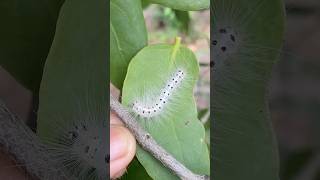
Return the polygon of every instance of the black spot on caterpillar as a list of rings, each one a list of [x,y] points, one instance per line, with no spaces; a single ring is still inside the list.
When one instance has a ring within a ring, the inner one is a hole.
[[[133,107],[132,108],[134,112],[142,117],[148,118],[152,118],[162,111],[157,111],[157,109],[164,109],[164,105],[171,99],[172,92],[179,86],[184,78],[185,77],[184,72],[182,69],[178,69],[172,76],[168,82],[166,82],[166,84],[163,89],[159,91],[162,92],[157,99],[159,100],[154,103],[155,104],[143,104],[142,102],[136,101],[133,103]],[[144,113],[147,112],[149,113]]]

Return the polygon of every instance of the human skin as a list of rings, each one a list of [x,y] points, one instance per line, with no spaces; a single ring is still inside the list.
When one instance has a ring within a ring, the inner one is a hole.
[[[126,170],[126,168],[128,165],[132,160],[135,154],[136,148],[136,143],[135,139],[128,129],[124,127],[123,123],[120,120],[115,114],[111,112],[110,115],[110,174],[111,178],[117,178],[121,176]]]

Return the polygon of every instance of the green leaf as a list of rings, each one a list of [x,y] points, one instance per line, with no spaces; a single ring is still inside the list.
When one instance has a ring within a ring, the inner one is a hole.
[[[141,0],[142,7],[143,9],[147,8],[150,4],[149,0]]]
[[[198,63],[194,55],[189,49],[182,47],[178,43],[175,45],[154,45],[146,47],[139,52],[132,60],[129,66],[128,71],[123,88],[123,103],[132,109],[133,113],[136,114],[140,124],[154,137],[157,142],[176,158],[195,173],[204,174],[209,174],[209,155],[207,146],[205,142],[205,131],[203,126],[197,118],[197,113],[195,101],[193,95],[193,88],[198,77],[199,70]],[[152,156],[139,147],[137,147],[137,155],[138,159],[153,179],[176,179],[178,178],[174,175]]]
[[[180,21],[180,28],[182,32],[188,33],[189,31],[190,23],[191,19],[188,11],[186,11],[174,10],[174,12],[175,16],[178,21],[179,23]]]
[[[215,0],[211,3],[213,8],[212,27],[213,34],[211,48],[213,56],[214,64],[212,76],[213,84],[212,91],[214,91],[212,105],[213,127],[211,137],[211,142],[213,174],[213,179],[234,180],[251,180],[255,179],[264,180],[275,180],[279,179],[279,173],[278,150],[271,123],[268,104],[268,83],[271,77],[273,64],[278,60],[284,32],[284,11],[283,2],[278,0]]]
[[[45,1],[31,0],[27,1],[21,0],[1,0],[0,5],[0,20],[1,24],[0,33],[0,65],[5,69],[27,88],[36,93],[38,92],[42,75],[43,67],[53,39],[58,14],[61,6],[64,0],[43,0]]]
[[[201,120],[205,115],[206,117],[206,115],[209,111],[209,109],[208,108],[204,109],[198,110],[198,119],[200,119]]]
[[[107,93],[109,88],[107,74],[108,33],[108,2],[104,0],[92,0],[89,2],[86,0],[68,0],[62,7],[57,26],[56,34],[46,62],[40,92],[40,101],[38,115],[38,133],[42,140],[50,146],[52,150],[52,155],[57,158],[57,162],[61,162],[61,167],[67,168],[72,175],[79,179],[107,179],[106,166],[107,141],[106,132],[108,131],[106,125],[108,116],[107,112],[108,100],[109,95]]]
[[[281,168],[282,174],[282,179],[291,180],[289,179],[294,179],[295,176],[303,171],[305,167],[309,165],[313,158],[315,154],[312,150],[313,149],[305,148],[307,149],[302,149],[298,151],[288,153],[288,157],[284,158],[283,157],[282,170]]]
[[[152,180],[150,176],[149,176],[144,168],[135,157],[132,162],[129,165],[127,169],[127,172],[120,178],[123,180],[132,180],[136,179],[141,180]]]
[[[130,61],[137,52],[147,45],[147,34],[140,0],[110,0],[110,55],[111,61],[110,74],[111,82],[117,87],[121,89],[127,70],[128,65]]]
[[[165,6],[175,9],[179,10],[188,11],[195,11],[199,10],[208,9],[210,5],[210,0],[147,0],[151,3],[159,4]]]

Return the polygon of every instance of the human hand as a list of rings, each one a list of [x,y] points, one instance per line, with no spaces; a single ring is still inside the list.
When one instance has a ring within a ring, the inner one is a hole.
[[[126,170],[126,168],[133,158],[135,154],[136,148],[136,143],[135,139],[128,129],[124,127],[123,123],[120,120],[112,111],[110,114],[110,175],[112,179],[120,177]]]

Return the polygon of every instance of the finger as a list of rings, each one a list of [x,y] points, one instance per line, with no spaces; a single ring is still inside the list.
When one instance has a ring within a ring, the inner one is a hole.
[[[110,172],[111,178],[115,178],[123,173],[126,168],[133,158],[135,154],[136,148],[136,142],[129,130],[122,126],[117,126],[111,125],[110,128]]]
[[[115,113],[111,111],[110,116],[110,125],[123,125],[122,121],[120,119]]]

